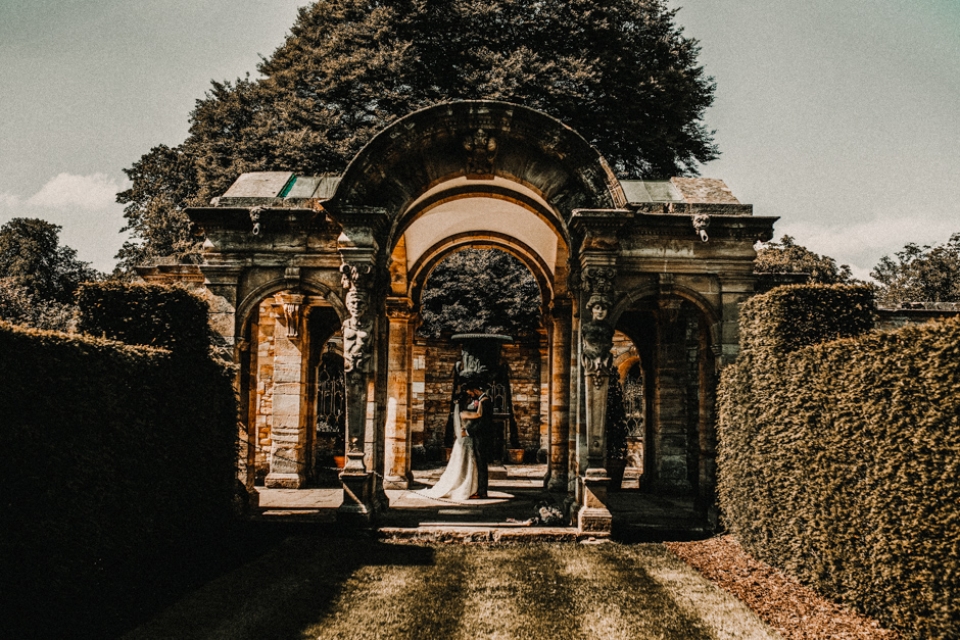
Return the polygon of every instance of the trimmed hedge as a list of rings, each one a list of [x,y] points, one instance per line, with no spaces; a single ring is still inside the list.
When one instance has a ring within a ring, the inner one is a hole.
[[[865,315],[863,293],[849,288],[793,287],[754,298],[740,310],[747,330],[740,359],[723,372],[719,395],[719,497],[726,525],[751,553],[912,638],[960,638],[960,347],[960,317],[940,324],[914,325],[889,333],[874,332],[790,351],[790,347],[814,341],[818,323],[823,337],[860,331]],[[825,319],[802,327],[792,326],[786,311],[797,299],[809,306],[807,317]],[[812,301],[828,302],[829,307],[813,308]]]
[[[814,344],[833,339],[856,336],[874,328],[876,312],[873,288],[865,285],[788,285],[775,288],[767,293],[750,299],[742,306],[740,314],[740,335],[741,351],[770,351],[783,354]]]
[[[80,313],[78,330],[89,335],[100,336],[126,343],[165,348],[182,352],[204,352],[210,347],[212,334],[207,324],[208,306],[202,298],[184,287],[120,282],[92,282],[81,284],[77,294],[77,302]]]
[[[236,479],[236,404],[229,371],[209,357],[120,344],[104,339],[22,329],[0,322],[0,448],[4,453],[0,510],[0,561],[4,584],[1,608],[22,618],[12,623],[30,626],[31,631],[43,637],[44,626],[67,622],[71,631],[102,628],[106,610],[136,584],[152,580],[142,570],[166,551],[220,534],[230,522]]]

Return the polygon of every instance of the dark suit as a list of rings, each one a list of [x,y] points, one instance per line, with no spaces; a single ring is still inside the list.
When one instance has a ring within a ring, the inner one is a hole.
[[[478,482],[477,495],[484,497],[488,494],[488,465],[492,455],[493,425],[493,417],[492,400],[487,394],[483,394],[478,400],[478,409],[481,413],[481,418],[471,421],[466,430],[469,436],[473,439],[475,456],[478,468]]]

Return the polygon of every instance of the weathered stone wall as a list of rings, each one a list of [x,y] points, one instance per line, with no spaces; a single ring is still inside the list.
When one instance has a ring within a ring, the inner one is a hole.
[[[273,412],[273,396],[274,388],[273,381],[275,350],[274,332],[277,321],[270,311],[274,298],[268,298],[259,306],[259,320],[257,325],[256,346],[256,374],[257,378],[255,404],[256,411],[255,438],[255,465],[257,481],[262,481],[269,469],[269,455],[272,445],[271,433]]]

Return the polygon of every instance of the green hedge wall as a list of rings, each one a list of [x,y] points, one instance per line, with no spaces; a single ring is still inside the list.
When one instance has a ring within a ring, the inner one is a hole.
[[[205,355],[186,356],[165,350],[130,346],[99,338],[26,330],[0,322],[0,450],[3,456],[0,502],[0,559],[4,583],[2,608],[19,616],[41,613],[31,628],[42,628],[44,612],[54,612],[70,621],[71,629],[95,628],[106,604],[131,580],[150,580],[150,575],[137,575],[141,564],[169,549],[218,534],[229,524],[236,475],[236,404],[229,372]]]
[[[826,301],[832,306],[809,310],[808,317],[823,318],[824,337],[841,331],[856,334],[866,313],[861,292],[836,288],[832,293],[793,287],[754,298],[742,310],[748,328],[741,357],[723,372],[719,395],[719,497],[726,525],[750,552],[831,596],[874,617],[911,638],[960,638],[960,363],[960,318],[938,324],[910,326],[890,333],[875,332],[789,351],[789,346],[813,342],[815,330],[791,326],[781,306],[785,300]]]
[[[95,282],[81,284],[77,294],[79,313],[78,330],[89,335],[100,336],[131,344],[160,347],[178,351],[206,351],[211,344],[211,332],[207,324],[208,308],[204,300],[186,288],[175,286],[118,282]]]

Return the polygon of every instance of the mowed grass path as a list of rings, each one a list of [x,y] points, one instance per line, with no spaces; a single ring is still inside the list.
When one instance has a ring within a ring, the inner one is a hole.
[[[639,640],[761,639],[776,637],[743,604],[717,589],[660,545],[581,544],[445,545],[427,546],[386,543],[359,539],[298,537],[289,539],[265,555],[205,585],[144,626],[125,636],[130,640],[172,639],[357,639],[431,640],[484,638],[546,640],[570,639]]]

